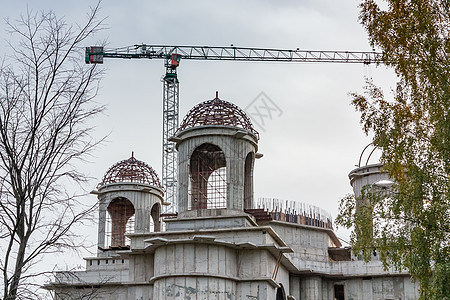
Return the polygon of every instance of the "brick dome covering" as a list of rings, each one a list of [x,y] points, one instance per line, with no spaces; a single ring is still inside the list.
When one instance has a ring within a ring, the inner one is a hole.
[[[205,101],[192,108],[186,115],[182,122],[182,123],[177,132],[190,128],[201,126],[216,125],[232,126],[244,129],[250,132],[257,137],[259,137],[258,132],[254,129],[250,119],[243,110],[234,104],[220,99],[217,97],[214,99]]]
[[[140,183],[152,185],[157,187],[162,188],[159,178],[155,171],[147,164],[134,158],[133,154],[129,159],[123,160],[113,165],[105,174],[103,178],[101,183],[99,183],[98,187],[113,183],[121,183],[125,182],[130,183]]]

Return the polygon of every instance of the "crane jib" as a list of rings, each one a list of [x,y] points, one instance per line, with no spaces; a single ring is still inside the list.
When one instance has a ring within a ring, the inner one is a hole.
[[[365,64],[378,63],[382,62],[382,57],[381,53],[375,52],[353,51],[340,51],[292,50],[236,47],[219,47],[197,46],[162,46],[136,45],[132,47],[119,48],[111,50],[105,50],[100,46],[87,47],[85,60],[87,64],[96,63],[103,63],[103,58],[121,58],[130,59],[134,58],[161,59],[171,60],[173,65],[179,65],[180,59],[203,60],[254,61],[289,62],[310,62],[361,63]]]

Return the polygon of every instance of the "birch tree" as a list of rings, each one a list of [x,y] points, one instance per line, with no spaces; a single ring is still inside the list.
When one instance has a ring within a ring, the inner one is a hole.
[[[373,135],[373,144],[382,150],[381,162],[395,184],[389,193],[377,191],[370,187],[365,188],[364,195],[367,204],[362,210],[355,207],[358,200],[352,196],[344,198],[341,202],[340,214],[337,221],[350,229],[354,224],[355,233],[351,237],[354,250],[360,253],[370,253],[370,249],[377,249],[386,268],[392,265],[400,269],[407,269],[414,280],[419,281],[421,299],[450,299],[450,115],[449,64],[450,42],[449,34],[450,14],[448,0],[409,0],[401,1],[387,0],[382,7],[375,0],[363,0],[360,5],[360,20],[369,35],[370,44],[382,50],[384,63],[394,69],[399,79],[392,97],[384,93],[374,82],[368,81],[364,94],[352,94],[354,107],[361,113],[361,122],[365,133]]]

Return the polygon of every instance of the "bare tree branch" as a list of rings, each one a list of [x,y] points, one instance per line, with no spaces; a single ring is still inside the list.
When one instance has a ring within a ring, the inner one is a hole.
[[[82,42],[103,27],[103,19],[98,19],[99,3],[90,12],[84,25],[71,26],[51,11],[38,13],[29,11],[14,22],[7,21],[8,30],[15,39],[9,45],[14,54],[0,64],[0,239],[5,247],[0,256],[0,269],[3,280],[3,299],[35,299],[37,294],[32,289],[35,285],[29,280],[44,273],[33,273],[31,266],[45,254],[59,252],[63,249],[73,249],[80,246],[75,240],[80,237],[73,230],[76,224],[90,217],[96,206],[87,207],[79,204],[78,196],[69,194],[66,190],[66,183],[73,182],[81,186],[88,181],[88,177],[74,167],[75,162],[82,162],[102,140],[96,141],[90,136],[94,128],[88,125],[89,121],[103,111],[104,107],[94,102],[102,70],[94,65],[87,67],[82,63]]]

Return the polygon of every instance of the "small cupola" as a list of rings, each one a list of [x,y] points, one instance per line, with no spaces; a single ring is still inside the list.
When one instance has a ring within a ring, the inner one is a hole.
[[[130,245],[126,234],[139,233],[143,233],[160,231],[161,227],[160,214],[163,201],[164,192],[158,176],[154,170],[146,163],[136,159],[133,152],[129,159],[123,160],[113,165],[105,174],[100,184],[99,183],[95,192],[99,199],[99,216],[98,245],[100,250],[108,250],[127,249]]]

